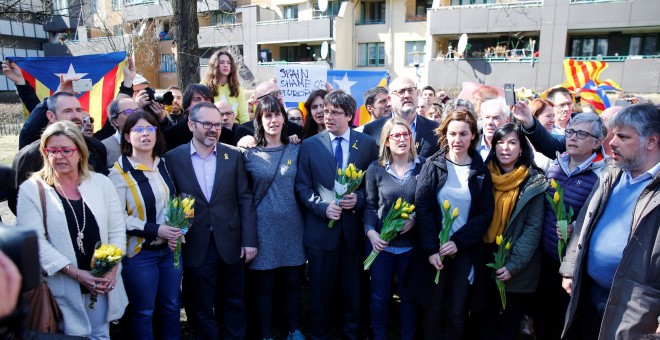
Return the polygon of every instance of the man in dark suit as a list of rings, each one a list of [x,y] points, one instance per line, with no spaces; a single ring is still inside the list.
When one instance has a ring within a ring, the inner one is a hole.
[[[224,313],[225,339],[245,338],[246,326],[244,299],[245,270],[243,260],[249,263],[257,254],[256,216],[252,192],[249,186],[242,156],[236,148],[218,142],[221,129],[221,114],[212,103],[202,102],[193,107],[190,113],[188,125],[193,135],[192,141],[168,152],[165,157],[178,192],[195,196],[195,217],[182,250],[184,267],[184,294],[192,293],[194,297],[186,307],[197,339],[219,339],[219,332],[214,316],[216,277],[224,280],[224,304],[222,309]]]
[[[436,122],[416,114],[416,110],[418,102],[418,92],[414,83],[411,79],[404,77],[398,77],[390,85],[390,94],[389,96],[392,109],[392,114],[404,118],[410,125],[415,137],[415,143],[418,155],[428,158],[438,151],[439,147],[438,140],[435,129],[440,125]],[[388,116],[365,125],[363,132],[375,139],[378,144],[380,143],[382,127],[387,120],[392,117]]]
[[[363,238],[362,211],[365,203],[364,190],[360,189],[354,193],[346,195],[339,201],[335,202],[334,185],[338,167],[343,168],[352,163],[359,169],[365,170],[377,156],[377,146],[372,138],[351,129],[349,123],[353,121],[356,105],[355,100],[341,90],[331,92],[324,98],[326,130],[303,141],[299,155],[298,171],[295,186],[298,201],[305,206],[304,244],[307,250],[311,298],[310,315],[312,315],[310,329],[313,339],[328,339],[330,335],[329,326],[333,292],[336,281],[341,285],[344,320],[342,334],[349,339],[359,338],[360,300],[360,274],[363,257]],[[328,228],[329,220],[335,220],[334,227]]]

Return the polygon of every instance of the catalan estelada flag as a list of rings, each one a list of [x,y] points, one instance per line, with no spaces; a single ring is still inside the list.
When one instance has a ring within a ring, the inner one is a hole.
[[[580,90],[581,100],[589,103],[594,106],[598,114],[602,113],[602,111],[609,107],[610,107],[610,103],[605,91],[605,90],[609,89],[605,85],[597,86],[593,80],[591,80]]]
[[[25,80],[34,88],[39,99],[51,96],[56,90],[60,82],[60,75],[64,75],[65,79],[75,78],[84,79],[91,79],[93,86],[91,91],[80,94],[78,98],[83,109],[87,110],[95,120],[95,131],[101,128],[107,117],[106,108],[118,93],[119,85],[123,80],[123,70],[126,60],[126,52],[112,52],[114,53],[68,57],[12,57],[11,61],[15,62],[22,70]]]
[[[593,81],[596,86],[605,85],[620,91],[621,89],[617,83],[610,79],[602,81],[599,79],[600,73],[608,67],[607,62],[599,61],[579,61],[572,59],[565,59],[563,63],[566,77],[566,81],[565,83],[567,88],[581,89],[585,87],[589,81]]]
[[[370,116],[365,107],[363,97],[366,91],[374,87],[380,86],[384,87],[388,87],[388,75],[387,71],[366,71],[344,70],[327,70],[327,81],[336,89],[340,89],[349,94],[356,100],[356,114],[353,122],[355,126],[360,126],[369,122]]]

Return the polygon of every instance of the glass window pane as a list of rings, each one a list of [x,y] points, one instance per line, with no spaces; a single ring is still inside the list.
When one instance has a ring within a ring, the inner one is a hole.
[[[385,58],[384,43],[379,43],[378,46],[379,46],[378,51],[378,57],[379,55],[378,61],[378,65],[382,66],[383,65],[385,64]]]
[[[594,39],[590,38],[586,39],[584,39],[583,42],[582,56],[593,56],[594,48]]]
[[[368,63],[367,61],[368,66],[374,66],[376,65],[377,49],[377,45],[375,44],[369,44],[368,47]]]
[[[581,40],[579,39],[573,39],[572,42],[571,52],[571,56],[579,56],[580,54],[580,48]]]
[[[608,39],[606,38],[599,38],[597,43],[596,54],[597,55],[606,56],[608,52]]]
[[[656,55],[657,53],[657,36],[653,35],[649,35],[651,36],[646,36],[644,40],[644,55]]]
[[[358,47],[358,66],[367,66],[367,44],[359,44]]]
[[[630,40],[629,51],[628,55],[639,55],[641,51],[641,37],[631,37]]]

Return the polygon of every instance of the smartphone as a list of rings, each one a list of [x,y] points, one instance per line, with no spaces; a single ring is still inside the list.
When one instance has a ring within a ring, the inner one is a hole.
[[[507,106],[514,106],[516,103],[515,85],[514,84],[506,83],[508,84],[504,84],[504,94],[505,102]]]
[[[73,91],[78,93],[87,92],[92,90],[92,80],[90,79],[81,79],[72,82]]]

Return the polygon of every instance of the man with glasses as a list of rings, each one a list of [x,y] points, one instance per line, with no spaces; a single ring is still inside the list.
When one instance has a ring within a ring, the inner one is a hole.
[[[481,111],[482,132],[479,144],[478,144],[476,149],[484,161],[485,161],[492,147],[491,142],[495,131],[500,127],[509,122],[509,116],[510,110],[502,99],[489,99],[482,103],[480,107]]]
[[[231,106],[226,102],[219,101],[214,104],[220,112],[222,120],[222,126],[227,129],[231,130],[234,133],[236,129],[240,125],[235,122],[236,115]]]
[[[108,167],[112,167],[114,163],[118,160],[121,155],[120,142],[121,142],[123,127],[126,120],[132,113],[141,110],[137,102],[127,95],[123,94],[119,94],[107,107],[108,119],[112,125],[116,130],[113,135],[101,141],[106,148],[107,154],[107,158],[106,163]]]
[[[295,187],[298,202],[305,207],[304,244],[307,251],[309,278],[311,290],[311,303],[310,310],[311,318],[310,333],[314,339],[329,339],[333,296],[341,296],[344,314],[342,334],[349,339],[359,339],[360,303],[360,276],[364,245],[362,213],[365,203],[364,187],[354,193],[345,195],[341,200],[335,200],[334,185],[338,168],[345,169],[351,162],[357,169],[366,170],[368,166],[377,156],[377,145],[371,137],[353,130],[351,126],[355,113],[356,101],[340,89],[327,94],[324,99],[324,114],[325,130],[303,141],[300,149]],[[336,284],[341,285],[341,295],[332,295]],[[332,220],[336,221],[331,229],[328,224]]]
[[[182,251],[184,267],[183,287],[186,304],[186,309],[197,338],[204,339],[216,339],[220,337],[214,313],[217,280],[223,280],[223,306],[215,311],[224,313],[224,339],[243,339],[246,335],[246,317],[244,299],[245,275],[245,262],[249,262],[257,255],[256,213],[242,155],[238,149],[218,142],[222,129],[222,119],[219,110],[211,103],[203,102],[194,106],[190,112],[188,126],[193,136],[191,141],[167,152],[165,156],[169,170],[178,192],[188,193],[195,197],[195,219],[188,233]]]
[[[390,93],[389,98],[392,109],[392,116],[396,115],[405,119],[410,125],[413,133],[418,154],[423,157],[429,157],[439,150],[438,137],[435,133],[435,130],[440,124],[418,114],[416,111],[418,103],[418,91],[414,83],[410,78],[404,77],[399,77],[392,81],[390,85]],[[364,133],[369,135],[379,143],[383,126],[387,119],[392,118],[388,116],[365,125],[364,129]]]
[[[549,101],[553,103],[553,105],[555,116],[555,126],[552,133],[561,135],[566,128],[574,112],[574,104],[573,97],[570,91],[563,87],[559,87],[549,91],[547,97]]]

